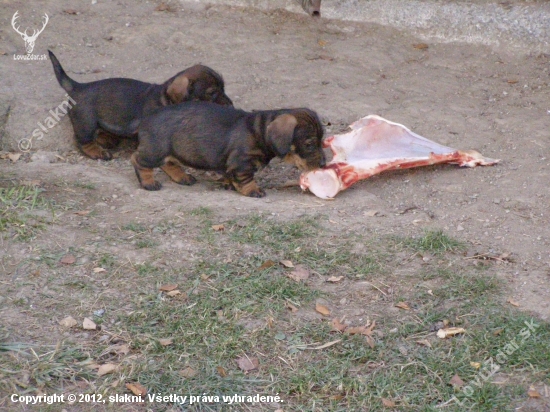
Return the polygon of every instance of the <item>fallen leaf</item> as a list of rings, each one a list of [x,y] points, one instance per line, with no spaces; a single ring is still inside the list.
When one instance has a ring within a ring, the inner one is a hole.
[[[258,368],[259,364],[259,362],[257,358],[250,358],[246,356],[245,356],[238,358],[236,361],[240,369],[246,372],[253,370]]]
[[[166,293],[167,296],[171,297],[181,294],[181,292],[180,291],[176,289],[177,290],[172,290]]]
[[[396,406],[395,402],[389,399],[383,398],[381,398],[382,402],[384,407],[394,407]]]
[[[271,260],[267,260],[257,269],[260,270],[264,270],[269,268],[275,265],[276,264],[275,262]]]
[[[69,316],[60,321],[59,323],[61,326],[70,328],[76,326],[77,324],[77,322],[73,317]]]
[[[479,362],[472,362],[471,360],[470,365],[476,369],[479,369],[481,367],[481,363]]]
[[[344,395],[340,394],[336,394],[338,395],[332,395],[328,398],[331,400],[335,400],[338,401],[343,399],[344,397]],[[281,410],[280,410],[281,412],[283,411]]]
[[[190,367],[187,367],[182,370],[179,373],[182,377],[190,379],[197,375],[198,372],[194,369]]]
[[[116,344],[118,345],[114,345],[109,348],[110,351],[114,351],[116,354],[123,355],[127,355],[130,351],[130,346],[127,344]]]
[[[375,210],[369,210],[365,212],[364,211],[364,215],[370,217],[375,217],[379,212]]]
[[[509,84],[514,84],[518,83],[518,80],[513,80],[511,79],[506,82]]]
[[[212,229],[215,231],[224,231],[225,229],[224,225],[222,224],[218,224],[216,225],[212,225]]]
[[[432,346],[430,342],[426,339],[422,339],[424,340],[419,340],[415,342],[417,343],[424,346],[431,348],[432,348]]]
[[[359,334],[370,336],[376,323],[373,320],[373,323],[369,326],[349,327],[344,331],[350,335]]]
[[[466,329],[455,327],[450,327],[452,328],[439,329],[437,333],[437,336],[442,339],[459,334],[464,333]]]
[[[285,304],[285,306],[289,309],[294,313],[298,311],[299,309],[295,306],[289,302],[287,301]]]
[[[99,273],[106,272],[106,269],[99,267],[95,267],[97,268],[93,268],[93,273]]]
[[[76,260],[75,256],[71,255],[65,255],[60,259],[60,263],[67,265],[71,265],[75,263],[76,261]]]
[[[159,338],[159,343],[163,346],[168,346],[174,343],[172,338],[161,338],[160,340]]]
[[[319,40],[318,43],[321,47],[323,47],[327,45],[327,42],[323,40]]]
[[[97,325],[92,320],[88,318],[84,318],[83,323],[83,329],[88,330],[95,330],[97,329]]]
[[[516,307],[519,307],[520,305],[519,303],[510,298],[510,299],[507,300],[507,302]]]
[[[433,292],[431,289],[427,291],[428,294],[432,296],[434,296],[433,293]]]
[[[133,383],[128,383],[125,385],[127,389],[129,389],[133,394],[138,396],[142,396],[146,395],[147,391],[147,390],[144,386],[137,382]]]
[[[333,341],[329,342],[317,347],[308,347],[305,349],[312,350],[319,350],[324,349],[328,347],[332,346],[342,341],[342,339],[340,339]]]
[[[308,279],[310,274],[309,270],[304,266],[302,265],[296,265],[296,266],[292,272],[288,273],[287,272],[287,277],[297,282],[299,282],[304,281]]]
[[[326,280],[327,282],[336,283],[341,281],[344,277],[345,276],[331,276]]]
[[[291,261],[287,260],[281,260],[279,263],[288,268],[294,268],[294,264]]]
[[[528,396],[531,398],[541,398],[541,394],[536,390],[532,388],[530,388],[528,392]]]
[[[325,306],[321,304],[316,304],[316,306],[315,310],[319,313],[320,313],[325,316],[331,315],[330,314],[330,310]]]
[[[159,289],[160,291],[167,292],[177,289],[178,285],[174,284],[165,284],[167,285],[162,285]]]
[[[20,153],[8,153],[7,157],[11,160],[12,163],[14,163],[18,161],[22,154]]]
[[[449,384],[451,385],[455,388],[459,389],[464,386],[465,382],[457,375],[459,374],[456,374],[450,379]]]
[[[500,328],[495,330],[491,333],[495,336],[499,336],[504,330],[503,328]]]
[[[347,325],[343,324],[336,318],[334,318],[331,322],[332,329],[339,332],[344,332],[347,327]]]
[[[407,310],[411,310],[410,309],[409,305],[405,302],[401,302],[396,305],[395,306],[401,309]]]
[[[118,366],[114,364],[110,363],[105,364],[101,365],[100,364],[98,371],[97,370],[98,376],[102,376],[114,372],[118,369]]]
[[[424,43],[415,43],[417,44],[413,44],[414,49],[425,50],[429,48],[428,44]]]
[[[92,212],[89,210],[82,210],[84,211],[80,211],[74,212],[75,215],[84,216],[85,216]]]
[[[225,377],[227,376],[227,372],[226,371],[223,367],[219,366],[217,366],[217,369],[216,367],[218,373],[221,377]]]

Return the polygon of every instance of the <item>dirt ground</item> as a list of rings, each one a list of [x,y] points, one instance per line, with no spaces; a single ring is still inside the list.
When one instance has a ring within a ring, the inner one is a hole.
[[[267,11],[190,3],[169,3],[167,10],[155,11],[159,3],[124,0],[83,4],[65,1],[2,1],[2,21],[7,23],[15,11],[38,21],[45,11],[51,18],[48,26],[38,39],[34,54],[43,54],[51,47],[71,77],[82,82],[111,77],[128,77],[159,83],[192,64],[203,62],[224,75],[227,93],[238,107],[246,110],[304,106],[317,110],[326,128],[326,136],[345,130],[350,123],[369,114],[379,114],[437,142],[460,149],[475,149],[488,157],[502,159],[497,166],[466,169],[446,165],[383,174],[357,184],[328,202],[302,191],[295,184],[299,175],[291,166],[275,161],[258,175],[260,184],[268,190],[265,199],[250,199],[220,188],[208,173],[195,173],[199,181],[193,187],[180,187],[158,172],[164,188],[156,193],[141,190],[128,159],[131,149],[121,148],[112,162],[92,161],[75,152],[70,122],[66,117],[17,161],[0,160],[0,178],[5,182],[37,181],[48,190],[50,182],[86,182],[97,187],[93,192],[73,187],[61,196],[71,196],[80,209],[98,212],[88,223],[100,228],[137,220],[172,218],[179,208],[210,207],[221,220],[262,212],[289,219],[313,212],[323,213],[339,232],[364,227],[382,234],[417,235],[427,228],[436,228],[470,245],[470,253],[510,256],[512,263],[499,266],[498,276],[520,308],[548,321],[550,317],[550,154],[549,55],[494,49],[473,44],[432,42],[415,38],[411,33],[372,24],[319,20],[281,10]],[[20,114],[29,119],[23,129],[4,136],[4,148],[30,133],[64,98],[49,61],[14,61],[13,53],[24,54],[23,42],[6,23],[0,32],[2,79],[0,90],[11,103],[8,119]],[[17,272],[18,263],[32,254],[32,250],[54,242],[61,248],[75,247],[91,240],[79,217],[70,212],[53,223],[29,245],[4,239],[0,251],[4,282],[23,275]],[[159,237],[158,251],[173,247],[174,239]],[[113,243],[111,253],[124,255],[131,252]],[[21,316],[9,321],[15,328]]]

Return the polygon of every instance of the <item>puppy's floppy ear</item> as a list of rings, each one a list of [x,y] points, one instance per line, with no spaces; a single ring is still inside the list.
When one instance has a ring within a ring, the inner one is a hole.
[[[166,94],[171,103],[176,104],[180,103],[184,101],[188,98],[189,94],[189,90],[190,81],[187,75],[181,74],[173,79],[166,89]]]
[[[278,116],[267,126],[266,135],[266,140],[279,156],[284,156],[290,151],[294,132],[294,130],[298,122],[295,116],[288,114],[283,114]]]

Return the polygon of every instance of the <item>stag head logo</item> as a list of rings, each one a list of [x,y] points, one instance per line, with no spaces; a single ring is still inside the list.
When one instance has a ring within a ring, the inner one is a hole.
[[[20,31],[16,21],[19,16],[17,10],[12,18],[12,25],[14,29],[17,33],[21,35],[21,36],[25,42],[25,46],[27,54],[31,54],[33,51],[37,37],[40,35],[45,28],[49,20],[49,18],[47,14],[44,15],[43,20],[43,25],[41,29],[37,30],[33,28],[33,34],[29,36],[27,33],[28,28],[26,28],[24,32]]]

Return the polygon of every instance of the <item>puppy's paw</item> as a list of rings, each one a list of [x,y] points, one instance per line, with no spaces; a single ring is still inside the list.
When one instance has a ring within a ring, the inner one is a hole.
[[[101,147],[94,141],[94,142],[81,146],[81,149],[84,154],[93,159],[106,160],[111,160],[113,156],[110,152]]]
[[[151,191],[157,191],[161,189],[162,188],[162,184],[156,180],[151,183],[143,184],[143,182],[141,186],[146,190]]]
[[[177,183],[181,185],[184,185],[189,186],[194,184],[197,182],[196,178],[189,174],[186,174],[185,178],[183,178],[179,181]]]
[[[261,198],[265,196],[267,196],[266,195],[265,191],[260,188],[256,188],[258,189],[252,191],[247,195],[250,197],[257,198]]]

